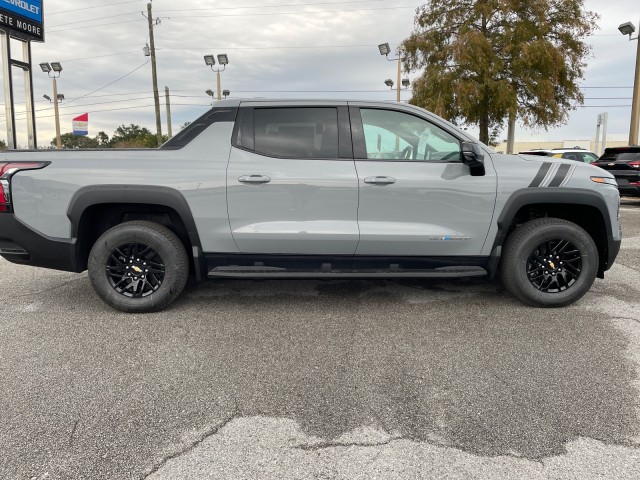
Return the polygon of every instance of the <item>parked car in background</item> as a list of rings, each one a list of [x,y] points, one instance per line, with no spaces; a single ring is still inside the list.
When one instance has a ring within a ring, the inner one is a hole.
[[[524,155],[546,156],[548,157],[559,158],[587,163],[591,163],[598,159],[598,155],[593,152],[577,147],[572,148],[537,149],[528,150],[528,151],[519,152],[519,154]]]
[[[618,147],[606,148],[603,154],[597,161],[591,164],[606,170],[616,178],[620,194],[628,196],[640,196],[640,146],[630,146],[626,147]]]

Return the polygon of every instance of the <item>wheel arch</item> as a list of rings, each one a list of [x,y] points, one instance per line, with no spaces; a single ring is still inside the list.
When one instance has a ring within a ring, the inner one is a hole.
[[[613,227],[605,199],[595,191],[579,189],[560,188],[556,189],[544,188],[528,188],[514,192],[507,201],[497,221],[498,229],[493,250],[500,251],[508,235],[519,225],[533,219],[543,217],[551,217],[564,219],[575,223],[585,229],[594,240],[599,254],[599,260],[598,277],[603,279],[605,271],[610,267],[609,261],[610,255],[609,249],[610,241],[613,237]]]
[[[88,254],[95,240],[110,227],[128,220],[147,219],[171,228],[183,242],[191,262],[191,267],[196,278],[200,279],[205,267],[201,243],[195,222],[187,201],[179,191],[170,187],[138,185],[96,185],[79,189],[70,202],[67,212],[67,216],[71,224],[71,235],[76,244],[76,260],[79,272],[86,269]]]

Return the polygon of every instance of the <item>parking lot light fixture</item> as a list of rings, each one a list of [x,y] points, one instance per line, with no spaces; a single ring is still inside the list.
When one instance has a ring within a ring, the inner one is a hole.
[[[57,94],[57,97],[58,101],[63,101],[65,98],[64,94]]]
[[[378,47],[381,55],[385,56],[388,61],[397,61],[397,102],[401,102],[401,96],[400,92],[402,83],[401,79],[402,61],[401,55],[396,58],[389,58],[389,54],[391,53],[391,49],[389,43],[378,44]],[[384,82],[388,85],[387,81]]]
[[[635,31],[635,26],[630,22],[622,23],[618,28],[623,35],[628,35],[630,41],[634,40],[637,41],[637,45],[635,71],[633,93],[629,140],[629,145],[639,145],[638,139],[640,127],[640,42],[638,34],[634,37],[632,36]]]
[[[410,80],[408,78],[404,78],[403,80],[402,78],[402,85],[404,88],[408,88],[410,84]]]
[[[626,23],[621,24],[618,28],[620,32],[624,35],[628,35],[631,36],[635,31],[635,26],[634,24],[630,22],[626,22]]]
[[[216,71],[217,85],[217,99],[221,100],[222,97],[220,72],[224,71],[229,63],[229,59],[227,54],[218,54],[217,56],[219,65],[221,65],[222,69],[219,68],[215,69],[214,66],[216,65],[214,54],[204,55],[205,64],[210,67],[212,71]]]
[[[394,81],[391,79],[386,79],[384,83],[391,88],[393,88],[394,84]]]
[[[230,94],[230,90],[226,89],[222,91],[222,93],[225,98],[227,98]]]
[[[53,80],[53,92],[54,112],[56,132],[56,145],[58,149],[62,149],[62,144],[60,132],[59,114],[58,103],[65,97],[61,94],[57,94],[57,78],[59,78],[63,69],[60,62],[44,62],[39,64],[43,72],[47,74]],[[51,102],[51,97],[48,98]]]
[[[212,97],[214,96],[214,92],[210,89],[208,89],[204,92],[208,95]]]
[[[51,97],[46,94],[44,94],[43,97],[44,98],[50,102],[51,102]]]

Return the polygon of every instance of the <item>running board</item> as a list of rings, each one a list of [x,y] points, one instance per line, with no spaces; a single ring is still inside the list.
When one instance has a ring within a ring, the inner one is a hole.
[[[227,266],[215,268],[208,273],[208,278],[233,277],[262,278],[389,278],[398,277],[405,278],[409,277],[416,278],[457,278],[486,276],[488,273],[484,268],[472,266],[460,266],[444,267],[428,270],[379,269],[373,270],[316,270],[297,270],[274,267],[258,266]]]

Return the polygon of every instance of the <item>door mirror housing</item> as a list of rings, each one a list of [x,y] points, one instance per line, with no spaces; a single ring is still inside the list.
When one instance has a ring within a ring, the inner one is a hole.
[[[483,160],[484,156],[482,150],[478,144],[471,142],[462,142],[461,147],[461,152],[462,162],[469,167],[471,176],[484,176],[486,172]]]

